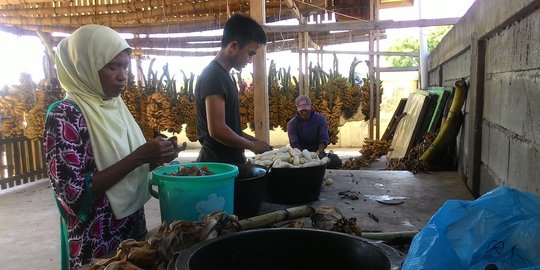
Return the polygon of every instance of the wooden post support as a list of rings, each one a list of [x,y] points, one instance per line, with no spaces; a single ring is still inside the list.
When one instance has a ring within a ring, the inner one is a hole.
[[[253,127],[255,131],[255,136],[257,139],[269,142],[269,100],[266,64],[266,47],[264,47],[259,49],[253,59],[253,71],[254,95],[254,119],[255,127]],[[264,0],[250,0],[250,13],[251,17],[262,25],[265,25],[265,4]]]

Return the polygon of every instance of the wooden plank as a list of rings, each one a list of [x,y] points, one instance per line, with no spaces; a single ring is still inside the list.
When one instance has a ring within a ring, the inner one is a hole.
[[[393,115],[386,129],[381,138],[381,140],[384,140],[389,141],[393,139],[395,132],[395,131],[400,120],[404,115],[403,116],[403,111],[405,107],[406,101],[407,103],[407,98],[401,98],[399,102]]]
[[[392,143],[392,147],[394,150],[389,152],[387,156],[390,159],[396,159],[404,158],[412,146],[414,138],[417,133],[423,116],[426,108],[427,103],[426,101],[427,95],[415,92],[409,95],[404,111],[405,115],[398,124]]]
[[[441,121],[442,113],[447,100],[450,95],[452,91],[452,89],[448,87],[429,87],[428,90],[431,93],[437,96],[437,102],[434,113],[432,117],[428,127],[427,132],[436,132],[438,128]]]
[[[424,113],[422,117],[418,120],[419,122],[419,127],[417,133],[413,136],[412,140],[413,142],[413,146],[418,144],[422,141],[424,136],[428,129],[429,125],[430,122],[433,116],[437,103],[436,96],[429,92],[429,91],[422,90],[416,90],[424,92],[422,94],[428,95],[427,96],[425,103],[426,101],[426,108]]]

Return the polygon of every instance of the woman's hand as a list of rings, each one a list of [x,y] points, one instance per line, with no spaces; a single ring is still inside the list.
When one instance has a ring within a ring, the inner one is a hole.
[[[149,163],[151,164],[155,163],[160,164],[170,161],[177,157],[177,155],[173,145],[171,142],[161,137],[156,137],[155,139],[146,143],[142,145],[138,148],[131,154],[133,159],[137,160],[141,165],[145,163]]]
[[[163,138],[157,138],[140,146],[128,156],[111,166],[101,171],[96,172],[93,176],[93,192],[95,196],[102,194],[111,187],[136,168],[149,162],[151,170],[162,163],[168,162],[175,158],[177,155],[171,142]]]

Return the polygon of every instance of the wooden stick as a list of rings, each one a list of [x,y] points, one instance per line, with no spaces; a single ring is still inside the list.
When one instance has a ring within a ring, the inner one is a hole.
[[[254,229],[255,228],[265,227],[281,221],[294,219],[311,216],[316,210],[312,207],[307,205],[295,207],[279,210],[258,216],[253,217],[241,220],[239,222],[242,227],[242,230]]]

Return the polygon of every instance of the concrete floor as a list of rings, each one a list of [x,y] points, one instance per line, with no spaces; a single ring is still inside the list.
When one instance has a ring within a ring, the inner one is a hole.
[[[1,269],[13,270],[24,269],[59,269],[59,215],[56,208],[48,179],[42,179],[35,182],[6,190],[0,190],[0,255]],[[147,227],[150,229],[158,227],[161,223],[159,211],[159,200],[152,198],[145,206],[147,221]],[[199,149],[192,149],[179,153],[179,162],[189,162],[195,160]],[[334,152],[343,158],[358,156],[358,149],[334,149]],[[367,168],[376,170],[384,168],[385,164],[379,163]],[[379,171],[381,175],[386,173],[383,171]],[[247,154],[248,158],[253,155]]]

